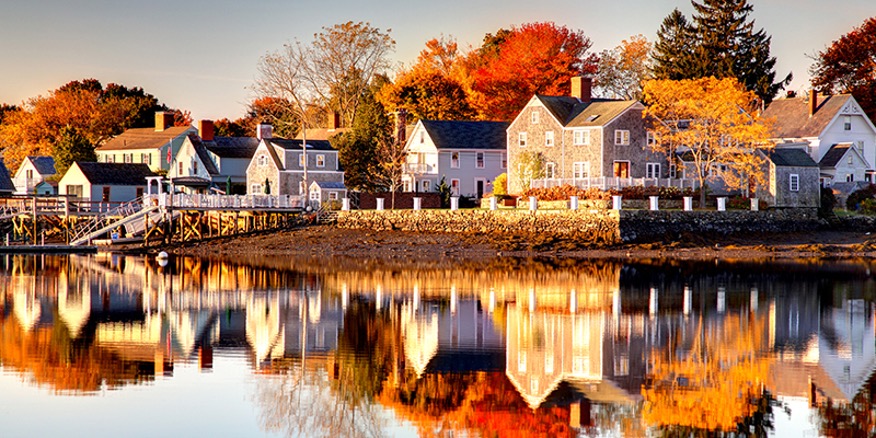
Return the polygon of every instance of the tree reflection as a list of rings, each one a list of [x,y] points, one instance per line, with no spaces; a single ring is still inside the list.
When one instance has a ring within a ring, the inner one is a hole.
[[[876,393],[876,375],[872,375],[865,386],[854,398],[851,403],[838,403],[830,399],[826,400],[818,405],[819,429],[822,436],[835,437],[871,437],[876,435]]]
[[[757,357],[757,352],[763,351],[766,325],[762,318],[727,315],[715,325],[706,326],[701,318],[698,323],[690,346],[682,345],[684,334],[680,328],[663,351],[656,351],[652,359],[651,384],[642,390],[646,405],[643,414],[646,422],[673,436],[682,436],[713,431],[753,433],[762,436],[773,428],[772,407],[775,403],[773,396],[766,390],[770,373],[770,363],[767,358]]]

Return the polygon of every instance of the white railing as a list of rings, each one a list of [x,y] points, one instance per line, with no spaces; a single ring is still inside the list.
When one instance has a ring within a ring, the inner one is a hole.
[[[229,209],[248,209],[259,208],[282,209],[302,209],[304,205],[304,197],[296,195],[226,195],[204,194],[173,194],[172,200],[169,194],[153,195],[144,195],[144,204],[162,207],[184,208]]]
[[[433,173],[434,166],[429,164],[423,163],[404,163],[403,168],[404,172],[408,173],[421,174]]]
[[[590,178],[582,178],[568,179],[556,178],[534,179],[531,181],[530,188],[546,188],[569,185],[584,189],[591,188],[597,188],[602,190],[619,189],[638,186],[647,187],[675,187],[681,189],[696,189],[700,186],[698,180],[694,179],[666,178],[631,178],[609,177],[592,177]]]

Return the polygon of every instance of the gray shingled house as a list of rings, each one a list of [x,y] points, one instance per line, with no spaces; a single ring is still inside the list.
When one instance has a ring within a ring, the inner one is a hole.
[[[778,147],[768,152],[758,151],[766,156],[768,169],[764,169],[768,176],[768,182],[766,187],[758,187],[756,197],[765,200],[770,207],[783,208],[818,208],[820,204],[819,168],[817,163],[812,159],[804,149],[796,147]]]

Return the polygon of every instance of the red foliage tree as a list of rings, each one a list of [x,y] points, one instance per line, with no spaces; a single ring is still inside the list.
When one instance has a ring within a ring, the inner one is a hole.
[[[542,23],[529,23],[509,30],[501,30],[494,36],[488,34],[481,48],[471,53],[466,61],[471,70],[472,87],[474,94],[474,104],[484,119],[511,120],[534,94],[567,95],[570,90],[570,77],[596,72],[597,56],[588,53],[592,42],[579,30],[574,30],[548,22]]]
[[[876,123],[876,17],[870,17],[861,25],[832,43],[827,49],[819,53],[815,64],[810,68],[813,75],[812,85],[821,91],[829,93],[834,92],[851,93],[862,107],[869,117]]]

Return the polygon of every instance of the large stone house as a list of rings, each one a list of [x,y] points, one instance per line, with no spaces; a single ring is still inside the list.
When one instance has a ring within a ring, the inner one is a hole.
[[[407,155],[402,178],[403,190],[407,192],[434,192],[443,178],[450,188],[452,195],[480,198],[486,193],[492,192],[492,182],[499,175],[507,171],[506,132],[509,124],[505,122],[475,121],[442,121],[420,120],[409,135],[405,147]]]
[[[535,159],[542,164],[542,175],[547,185],[574,184],[579,181],[590,181],[608,178],[666,178],[670,173],[666,156],[651,151],[646,123],[642,116],[644,105],[634,100],[627,101],[596,99],[591,98],[591,78],[575,77],[572,81],[572,96],[533,96],[507,129],[508,183],[510,193],[520,193],[528,189],[531,177],[528,164]]]
[[[56,174],[55,161],[53,157],[49,156],[28,156],[22,161],[13,178],[17,194],[34,194],[37,186],[48,178]]]
[[[874,181],[876,161],[876,127],[864,112],[853,96],[847,94],[824,96],[820,96],[813,91],[808,96],[774,100],[763,114],[764,119],[773,119],[773,138],[778,143],[804,143],[808,154],[819,164],[821,184],[828,185],[839,182]]]
[[[314,181],[344,183],[344,173],[339,164],[338,153],[327,140],[306,140],[306,153],[302,148],[303,141],[277,138],[272,138],[272,126],[262,124],[257,130],[258,145],[246,170],[246,179],[249,194],[294,195],[307,195],[310,184]]]
[[[146,186],[146,178],[157,176],[146,164],[87,162],[75,162],[67,171],[59,182],[59,194],[69,196],[72,201],[79,203],[94,211],[107,208],[142,197]]]
[[[246,194],[246,172],[260,141],[254,137],[229,137],[215,136],[213,121],[202,119],[199,123],[198,135],[189,134],[172,160],[167,176],[177,188],[183,187],[190,192],[204,192],[211,188],[224,193],[230,188],[230,194]]]
[[[108,163],[138,163],[147,164],[153,172],[168,171],[175,155],[179,150],[189,134],[197,134],[197,129],[193,126],[181,127],[173,126],[173,114],[168,112],[160,111],[156,113],[154,128],[137,128],[129,129],[94,149],[99,162]]]

